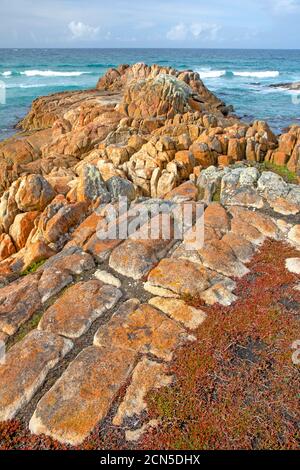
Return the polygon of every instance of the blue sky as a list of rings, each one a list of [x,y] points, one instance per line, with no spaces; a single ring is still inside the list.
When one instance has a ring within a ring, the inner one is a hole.
[[[145,47],[242,48],[300,48],[300,0],[125,0],[0,0],[0,47]]]

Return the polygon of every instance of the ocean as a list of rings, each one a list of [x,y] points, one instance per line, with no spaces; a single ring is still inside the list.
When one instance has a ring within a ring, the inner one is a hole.
[[[206,86],[228,104],[232,104],[237,115],[248,122],[257,119],[267,120],[275,132],[280,133],[287,126],[293,123],[300,125],[300,91],[297,99],[297,92],[279,88],[270,88],[271,84],[300,81],[300,50],[265,50],[167,49],[0,49],[0,140],[13,134],[15,125],[27,112],[32,101],[39,96],[61,91],[82,89],[94,87],[98,79],[110,68],[126,62],[130,64],[143,61],[149,64],[155,63],[174,67],[181,70],[192,69],[199,73]],[[4,88],[7,100],[2,104]]]

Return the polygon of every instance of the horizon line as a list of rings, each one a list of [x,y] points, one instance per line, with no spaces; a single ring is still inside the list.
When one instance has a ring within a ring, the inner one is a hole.
[[[300,51],[300,48],[255,48],[247,47],[243,48],[231,47],[219,47],[221,48],[213,47],[156,47],[92,47],[84,47],[80,46],[76,47],[22,47],[13,46],[15,47],[0,47],[0,50],[76,50],[80,49],[85,50],[242,50],[259,51],[257,50],[266,51]]]

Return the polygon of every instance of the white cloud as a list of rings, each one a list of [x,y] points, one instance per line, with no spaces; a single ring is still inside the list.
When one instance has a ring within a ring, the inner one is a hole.
[[[272,2],[272,6],[274,11],[279,14],[291,13],[299,9],[300,5],[299,0],[273,0]]]
[[[182,23],[179,24],[173,27],[168,31],[166,36],[168,40],[176,41],[185,40],[187,36],[188,32],[187,26]]]
[[[166,35],[167,39],[174,41],[182,41],[188,39],[196,39],[215,40],[220,29],[220,28],[217,24],[199,23],[195,23],[188,25],[183,23],[179,23],[173,27],[168,31]]]
[[[205,23],[199,24],[200,23],[196,23],[191,25],[190,29],[195,39],[201,38],[213,40],[217,38],[217,33],[219,32],[220,28],[217,24],[209,24]]]
[[[100,27],[94,27],[90,25],[80,22],[73,21],[69,23],[68,27],[72,34],[72,39],[81,39],[83,40],[88,39],[92,39],[96,37],[100,30]]]

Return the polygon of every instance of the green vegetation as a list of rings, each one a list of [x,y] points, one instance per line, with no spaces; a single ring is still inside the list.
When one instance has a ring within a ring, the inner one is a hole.
[[[8,341],[7,348],[9,349],[15,344],[19,342],[31,331],[35,329],[38,325],[42,316],[43,312],[39,311],[33,315],[31,319],[21,326],[19,330],[17,332],[12,338],[12,339]]]
[[[33,263],[24,271],[21,274],[21,276],[26,276],[26,275],[35,273],[46,261],[47,260],[41,260],[41,261]]]
[[[298,179],[296,174],[295,173],[290,171],[287,167],[283,166],[276,165],[272,163],[268,162],[265,162],[261,164],[261,171],[271,171],[277,174],[283,178],[287,183],[291,183],[294,184],[298,183]]]
[[[213,196],[213,202],[220,202],[221,198],[221,185],[219,185],[216,189]]]

